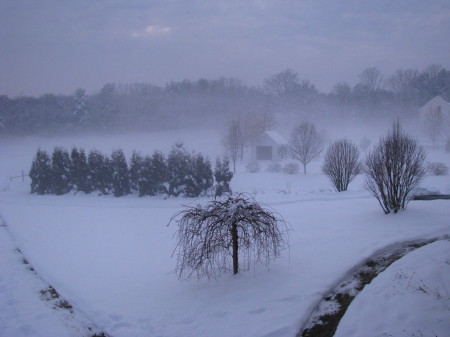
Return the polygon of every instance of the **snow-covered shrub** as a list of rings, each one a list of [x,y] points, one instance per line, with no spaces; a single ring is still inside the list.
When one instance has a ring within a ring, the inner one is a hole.
[[[267,167],[267,171],[272,173],[281,172],[282,168],[281,164],[277,162],[271,162],[273,163],[269,163],[269,165]]]
[[[247,164],[246,167],[247,172],[251,173],[255,173],[259,172],[261,168],[258,162],[251,162]]]
[[[41,194],[46,194],[51,193],[51,160],[49,155],[44,151],[38,149],[34,159],[33,160],[29,175],[31,179],[31,193]]]
[[[291,162],[286,164],[285,165],[283,168],[283,172],[287,174],[294,174],[298,173],[300,167],[298,166],[300,165],[294,162]]]
[[[208,158],[204,158],[203,155],[192,153],[189,158],[189,165],[188,174],[186,177],[186,190],[184,196],[189,197],[199,197],[203,193],[209,190],[213,185],[213,174],[210,162]]]
[[[223,159],[217,158],[216,162],[214,175],[216,182],[215,196],[219,197],[226,193],[231,193],[230,182],[234,174],[230,170],[230,161],[226,155]]]
[[[430,174],[438,176],[448,175],[449,170],[448,166],[441,162],[432,162],[434,163],[429,163],[428,166],[427,170]]]

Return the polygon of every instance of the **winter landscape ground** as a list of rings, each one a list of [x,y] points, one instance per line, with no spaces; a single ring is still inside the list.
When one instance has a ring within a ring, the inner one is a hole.
[[[280,213],[290,225],[290,250],[271,264],[269,269],[256,265],[236,276],[225,275],[215,280],[199,280],[179,281],[174,273],[175,259],[171,257],[175,244],[176,224],[167,225],[171,217],[185,205],[207,200],[129,196],[120,198],[82,194],[36,196],[29,193],[29,180],[8,179],[28,170],[38,147],[51,151],[54,146],[96,148],[107,153],[117,146],[130,155],[133,148],[147,154],[157,149],[167,152],[177,139],[182,139],[188,149],[199,151],[213,158],[223,153],[217,132],[203,130],[194,132],[173,132],[130,135],[11,139],[0,143],[0,304],[0,336],[90,336],[98,330],[115,337],[138,336],[295,336],[313,309],[326,293],[350,273],[353,267],[367,260],[378,251],[405,242],[424,239],[440,239],[406,255],[377,276],[353,301],[336,332],[336,336],[392,336],[407,337],[450,336],[450,200],[411,201],[406,211],[396,215],[385,215],[377,203],[362,186],[363,177],[359,175],[346,192],[337,193],[320,170],[321,160],[311,163],[307,175],[265,172],[265,162],[260,173],[246,173],[245,164],[239,164],[231,185],[234,192],[250,192],[257,200]],[[450,194],[450,177],[428,175],[421,186],[430,191]],[[53,303],[41,300],[49,284],[72,305],[73,314],[62,308],[52,309]],[[428,160],[442,162],[450,166],[450,155],[438,147],[428,149]]]

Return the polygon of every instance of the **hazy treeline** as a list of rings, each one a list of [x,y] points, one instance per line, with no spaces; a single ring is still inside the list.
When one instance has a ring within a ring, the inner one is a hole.
[[[79,89],[72,95],[60,95],[48,94],[38,97],[23,96],[14,98],[0,95],[0,135],[52,134],[93,130],[103,130],[107,131],[128,129],[141,130],[166,129],[194,126],[219,125],[223,122],[238,118],[252,118],[256,115],[264,114],[289,113],[329,117],[330,116],[360,118],[386,116],[403,114],[414,115],[418,108],[437,94],[450,101],[450,71],[438,65],[431,65],[421,71],[413,69],[401,69],[388,76],[383,76],[379,70],[374,67],[363,70],[356,85],[352,86],[345,82],[338,82],[329,93],[319,92],[314,84],[289,69],[267,77],[261,86],[248,86],[238,79],[232,78],[222,78],[211,80],[201,79],[197,81],[186,80],[178,82],[170,82],[164,87],[155,86],[150,84],[107,84],[99,91],[93,94],[87,94],[85,90]]]

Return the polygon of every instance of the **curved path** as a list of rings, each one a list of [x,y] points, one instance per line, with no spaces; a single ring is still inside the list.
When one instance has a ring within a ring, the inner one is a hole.
[[[297,334],[297,337],[333,337],[341,319],[354,298],[361,292],[365,285],[370,283],[376,276],[397,260],[414,250],[438,240],[449,239],[447,236],[437,238],[426,240],[410,241],[388,246],[378,251],[359,265],[354,268],[342,279],[325,294],[322,299],[317,303],[306,321]]]
[[[0,276],[0,295],[11,314],[7,317],[0,317],[0,326],[6,329],[3,333],[19,336],[42,335],[41,327],[51,324],[56,332],[62,336],[105,337],[110,337],[107,333],[103,332],[84,312],[77,308],[60,294],[37,273],[18,246],[4,219],[0,216],[0,252],[3,268],[8,268],[4,274]],[[56,312],[56,317],[52,312]],[[29,322],[34,319],[34,323]]]

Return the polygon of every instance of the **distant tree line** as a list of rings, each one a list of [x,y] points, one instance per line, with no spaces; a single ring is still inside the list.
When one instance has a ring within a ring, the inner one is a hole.
[[[386,116],[403,113],[410,117],[421,106],[436,95],[441,95],[445,100],[450,100],[450,70],[438,65],[430,65],[422,71],[411,69],[401,69],[385,78],[375,66],[362,71],[356,84],[352,86],[345,82],[338,82],[329,93],[322,93],[311,83],[292,70],[288,69],[267,77],[260,87],[249,86],[234,78],[222,78],[211,80],[201,79],[197,81],[187,80],[169,83],[163,87],[146,84],[107,84],[98,92],[88,95],[84,89],[77,89],[73,95],[60,95],[48,94],[38,97],[30,97],[24,96],[13,98],[4,95],[0,97],[0,135],[52,134],[93,130],[105,130],[138,129],[145,130],[214,125],[232,119],[240,120],[246,127],[246,134],[250,135],[259,129],[261,123],[266,123],[266,117],[276,113],[307,114],[359,118]],[[260,121],[254,125],[250,122],[256,118]]]
[[[160,151],[156,151],[151,155],[143,156],[139,153],[134,151],[128,164],[122,149],[115,149],[109,157],[96,150],[91,150],[88,154],[82,149],[74,148],[69,152],[61,147],[55,147],[51,156],[45,151],[39,149],[36,154],[29,173],[31,180],[31,193],[40,194],[51,194],[62,195],[70,192],[97,193],[101,195],[111,194],[118,197],[136,193],[140,196],[151,196],[164,194],[171,196],[197,197],[210,193],[217,196],[231,192],[230,183],[233,175],[230,171],[229,161],[226,157],[222,159],[218,158],[213,173],[210,160],[199,153],[189,153],[184,147],[182,143],[176,143],[166,158]]]

